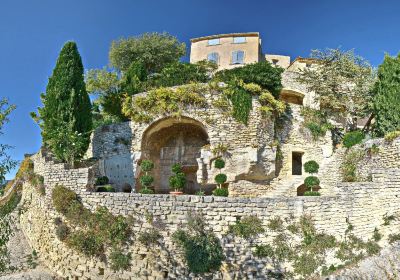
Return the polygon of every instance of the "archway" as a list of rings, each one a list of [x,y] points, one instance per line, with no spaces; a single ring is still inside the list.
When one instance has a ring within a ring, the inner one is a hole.
[[[150,159],[155,163],[155,167],[153,171],[154,180],[154,189],[156,193],[169,193],[169,187],[168,179],[172,174],[171,168],[173,164],[177,163],[181,164],[186,175],[187,181],[185,189],[185,193],[194,193],[200,189],[200,183],[197,179],[198,163],[197,159],[200,158],[201,148],[209,143],[208,135],[203,125],[199,122],[190,118],[183,117],[181,118],[169,118],[163,119],[155,123],[147,129],[143,136],[142,143],[142,159]]]

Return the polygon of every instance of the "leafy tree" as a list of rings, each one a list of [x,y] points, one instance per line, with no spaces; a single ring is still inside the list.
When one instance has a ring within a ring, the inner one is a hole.
[[[149,83],[154,87],[165,87],[181,85],[186,84],[193,82],[197,82],[204,83],[210,81],[210,73],[216,70],[217,66],[216,64],[211,62],[206,61],[202,61],[197,63],[182,63],[178,62],[172,63],[163,68],[159,75],[155,76]]]
[[[8,151],[11,147],[8,145],[4,144],[0,144],[0,183],[3,184],[5,179],[5,175],[12,169],[16,166],[17,162],[11,159],[11,158],[7,153],[7,149]],[[9,104],[7,99],[4,98],[0,100],[0,135],[4,134],[3,133],[2,131],[3,127],[9,120],[8,116],[15,108],[15,106]]]
[[[374,93],[376,94],[373,101],[373,109],[375,117],[374,132],[377,136],[383,136],[387,133],[393,131],[400,130],[400,53],[397,57],[393,57],[386,55],[383,62],[378,69],[378,78],[374,86]]]
[[[92,128],[92,121],[91,104],[85,86],[82,61],[75,42],[67,42],[62,49],[51,77],[50,77],[45,93],[41,95],[42,102],[44,106],[38,109],[39,115],[32,113],[33,118],[37,121],[42,130],[42,135],[44,144],[49,147],[54,154],[58,159],[72,163],[81,158],[82,158],[88,147]]]
[[[222,81],[227,83],[231,83],[237,80],[241,80],[245,83],[254,83],[269,91],[273,96],[277,98],[282,88],[281,80],[282,68],[272,66],[268,61],[261,62],[250,64],[244,66],[231,69],[223,70],[216,73],[214,79],[218,81]]]
[[[373,94],[371,89],[374,79],[374,72],[368,62],[361,57],[354,54],[353,50],[347,51],[343,51],[339,49],[328,49],[324,50],[313,50],[311,56],[316,62],[313,66],[303,69],[297,79],[297,81],[304,84],[310,91],[317,93],[316,97],[320,106],[320,110],[328,116],[338,120],[342,119],[346,119],[346,128],[351,130],[356,129],[357,119],[364,117],[371,113],[371,105]]]
[[[109,53],[109,57],[111,66],[122,72],[127,71],[133,61],[138,62],[144,65],[146,72],[151,74],[160,72],[165,66],[171,63],[178,62],[181,57],[185,55],[186,51],[186,47],[184,43],[180,43],[176,37],[164,32],[165,33],[145,33],[136,37],[123,38],[113,42]]]

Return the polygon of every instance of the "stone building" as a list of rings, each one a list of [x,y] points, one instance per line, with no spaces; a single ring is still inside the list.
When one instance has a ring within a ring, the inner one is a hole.
[[[235,33],[214,35],[195,38],[191,39],[191,43],[190,62],[193,63],[204,60],[214,61],[218,66],[218,70],[229,69],[242,66],[248,64],[263,61],[268,61],[272,64],[288,70],[298,70],[311,65],[314,61],[311,59],[298,57],[292,62],[289,56],[274,54],[263,54],[262,51],[261,39],[258,32],[250,32],[246,33]]]
[[[189,106],[183,109],[179,118],[169,115],[160,115],[148,123],[129,122],[102,127],[94,133],[88,155],[99,160],[99,175],[107,176],[117,189],[138,191],[140,187],[138,182],[141,172],[139,167],[142,160],[151,159],[156,165],[152,173],[155,179],[154,186],[156,193],[169,193],[168,179],[171,175],[171,166],[175,163],[181,163],[187,179],[186,193],[192,194],[200,190],[210,193],[215,186],[214,178],[217,172],[213,166],[216,157],[212,151],[216,146],[226,146],[227,150],[225,156],[226,166],[223,171],[227,176],[231,196],[296,196],[298,188],[301,188],[305,176],[302,165],[309,160],[316,160],[321,166],[320,178],[327,177],[321,184],[321,193],[328,193],[335,180],[328,174],[330,166],[334,165],[333,145],[329,131],[324,138],[315,140],[304,126],[301,111],[304,106],[314,108],[318,107],[313,94],[295,80],[300,70],[313,64],[313,59],[297,58],[292,62],[288,56],[267,55],[261,56],[261,40],[258,33],[236,33],[230,34],[216,35],[192,39],[191,63],[199,60],[216,58],[220,69],[235,67],[265,59],[277,66],[285,68],[282,77],[283,88],[279,97],[290,106],[290,116],[282,128],[276,130],[274,118],[263,118],[259,108],[258,96],[253,96],[252,105],[248,125],[241,123],[213,104],[221,97],[221,91],[216,90],[207,85],[203,85],[200,94],[208,103],[201,108]],[[243,60],[233,64],[231,59],[239,50],[244,52]]]

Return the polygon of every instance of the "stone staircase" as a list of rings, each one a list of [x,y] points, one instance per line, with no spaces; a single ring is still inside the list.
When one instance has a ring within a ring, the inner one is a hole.
[[[279,197],[292,197],[297,195],[297,187],[301,185],[304,181],[304,177],[302,176],[294,176],[296,177],[286,178],[284,179],[276,178],[271,182],[270,187],[270,189],[267,194],[263,197],[268,197],[272,198]]]

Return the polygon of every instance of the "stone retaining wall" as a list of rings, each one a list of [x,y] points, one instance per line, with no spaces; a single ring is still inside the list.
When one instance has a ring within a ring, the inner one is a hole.
[[[269,231],[252,243],[226,234],[229,226],[242,216],[254,215],[260,218],[265,226],[272,217],[295,219],[304,214],[312,214],[317,229],[342,239],[349,222],[354,226],[354,234],[366,240],[371,237],[376,226],[380,228],[385,235],[399,225],[394,221],[390,226],[382,228],[384,216],[399,212],[400,208],[398,197],[400,193],[400,170],[376,170],[373,174],[373,182],[345,183],[337,185],[338,196],[278,198],[228,198],[207,196],[203,197],[197,196],[146,195],[122,193],[100,193],[80,192],[79,196],[85,206],[92,210],[105,205],[113,214],[131,215],[143,218],[147,212],[152,215],[160,226],[163,238],[159,245],[148,248],[142,246],[135,240],[129,250],[133,256],[131,269],[124,272],[113,272],[107,264],[98,259],[87,258],[71,250],[55,236],[54,218],[59,216],[52,207],[50,198],[52,187],[48,187],[46,196],[41,196],[28,184],[24,184],[23,201],[26,211],[21,216],[21,225],[33,248],[38,252],[41,259],[50,269],[62,276],[80,279],[194,279],[178,256],[177,249],[171,240],[171,234],[185,225],[187,212],[201,212],[210,228],[220,237],[227,259],[220,272],[206,276],[213,279],[246,279],[265,276],[269,267],[268,260],[254,258],[251,252],[251,247],[260,242],[269,241],[271,237]],[[137,223],[133,228],[135,235],[149,227],[147,223]]]

